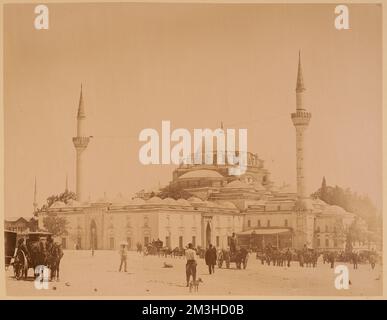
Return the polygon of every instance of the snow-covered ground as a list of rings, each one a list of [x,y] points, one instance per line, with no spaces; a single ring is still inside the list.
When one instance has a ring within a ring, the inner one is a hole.
[[[252,255],[245,270],[237,270],[233,263],[231,269],[220,269],[216,267],[215,274],[210,275],[203,259],[198,260],[197,275],[204,281],[200,285],[198,293],[190,293],[185,283],[185,260],[181,258],[166,258],[154,256],[143,256],[134,252],[130,252],[128,258],[128,272],[118,272],[119,262],[119,256],[117,251],[95,251],[93,258],[90,251],[77,251],[67,250],[61,262],[60,282],[50,282],[48,290],[35,290],[33,279],[19,280],[14,279],[12,267],[6,272],[7,295],[14,296],[145,296],[150,297],[172,295],[182,296],[193,295],[256,296],[266,297],[271,296],[295,295],[310,296],[376,296],[382,294],[382,266],[378,265],[372,271],[369,265],[360,265],[356,271],[352,266],[348,265],[351,284],[348,290],[337,290],[334,285],[336,275],[332,269],[320,259],[317,268],[302,268],[294,261],[290,268],[263,265]],[[173,268],[163,268],[163,263],[173,264]],[[31,268],[28,275],[32,276],[33,272]]]

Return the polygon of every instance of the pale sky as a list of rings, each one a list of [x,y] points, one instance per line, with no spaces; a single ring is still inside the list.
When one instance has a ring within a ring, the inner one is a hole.
[[[5,199],[5,216],[26,216],[32,212],[34,177],[37,177],[39,206],[49,195],[63,191],[67,173],[70,189],[75,190],[75,150],[71,141],[76,132],[76,116],[80,87],[83,82],[88,134],[94,136],[84,154],[87,193],[95,200],[105,193],[112,198],[119,192],[128,196],[141,189],[168,183],[171,178],[173,166],[143,166],[138,159],[139,143],[138,135],[143,128],[161,128],[161,120],[170,120],[173,128],[218,128],[222,120],[227,128],[248,128],[248,150],[258,154],[272,174],[272,180],[279,184],[285,182],[296,186],[295,131],[289,114],[295,110],[295,92],[298,52],[301,48],[307,105],[312,117],[307,133],[307,189],[309,193],[318,189],[325,174],[328,185],[346,186],[361,194],[368,194],[381,208],[382,190],[382,70],[381,5],[349,5],[350,30],[336,30],[334,26],[334,5],[225,5],[173,4],[49,4],[50,22],[49,30],[34,30],[34,5],[5,5],[4,14]]]

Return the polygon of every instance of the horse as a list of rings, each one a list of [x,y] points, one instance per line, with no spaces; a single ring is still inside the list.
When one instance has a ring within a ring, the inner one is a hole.
[[[51,248],[49,252],[48,261],[48,266],[51,271],[51,280],[55,280],[59,281],[59,270],[60,262],[64,254],[60,244],[53,243]]]

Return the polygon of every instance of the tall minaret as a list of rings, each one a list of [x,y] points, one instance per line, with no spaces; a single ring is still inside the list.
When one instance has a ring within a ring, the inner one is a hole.
[[[296,91],[296,112],[291,114],[292,121],[296,129],[296,147],[297,189],[297,194],[299,199],[303,199],[308,197],[306,194],[305,167],[305,158],[304,145],[305,131],[309,124],[311,117],[311,113],[306,111],[305,105],[304,94],[305,89],[304,84],[302,72],[300,51],[299,53],[298,70],[297,78]]]
[[[84,189],[83,182],[84,184],[83,177],[83,173],[84,175],[82,156],[83,151],[87,148],[90,138],[90,137],[85,135],[85,124],[86,118],[83,100],[82,91],[82,84],[81,88],[79,104],[77,116],[77,136],[73,138],[73,143],[76,150],[76,190],[77,200],[82,202],[83,198]]]
[[[36,212],[38,207],[37,198],[37,185],[36,178],[35,176],[34,189],[34,199],[33,204],[34,212],[33,210],[34,214]]]

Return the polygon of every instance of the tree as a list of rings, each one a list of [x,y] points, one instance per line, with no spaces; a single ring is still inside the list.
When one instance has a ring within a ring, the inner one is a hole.
[[[167,197],[172,198],[176,200],[181,199],[187,199],[191,197],[193,195],[183,189],[178,189],[170,188],[168,185],[166,188],[162,189],[160,193],[157,196],[161,198],[162,199],[169,198]]]
[[[335,187],[327,186],[326,181],[324,176],[321,187],[315,192],[310,196],[315,199],[320,199],[330,205],[336,205],[341,207],[345,209],[346,211],[354,213],[356,216],[360,217],[366,221],[368,225],[370,230],[377,230],[378,226],[382,224],[382,216],[379,211],[374,205],[368,196],[363,196],[359,195],[355,192],[353,192],[348,188],[344,189],[336,185]]]
[[[43,224],[46,230],[51,233],[55,236],[64,236],[68,234],[67,229],[68,222],[66,218],[58,216],[56,213],[48,213],[48,215],[47,216],[43,218]]]
[[[45,211],[52,206],[55,202],[60,201],[65,203],[66,204],[67,204],[69,200],[77,200],[76,194],[73,192],[66,189],[64,192],[58,195],[53,195],[49,196],[46,200],[46,204],[45,204],[40,208],[38,208],[34,214],[37,215],[39,212],[44,211]]]

